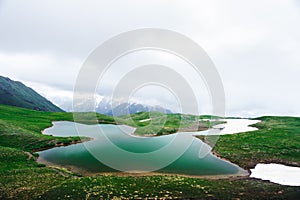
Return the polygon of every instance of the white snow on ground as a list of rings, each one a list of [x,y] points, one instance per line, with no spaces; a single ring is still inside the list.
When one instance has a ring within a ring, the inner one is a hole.
[[[149,119],[145,119],[138,121],[141,122],[145,122],[151,120],[150,117]]]
[[[217,134],[220,135],[229,134],[233,134],[237,133],[253,131],[258,130],[257,128],[253,127],[249,127],[249,125],[255,124],[261,121],[259,120],[258,120],[240,119],[227,119],[225,120],[227,123],[213,126],[213,128],[218,129],[223,129]]]
[[[300,186],[300,168],[298,167],[292,167],[279,164],[257,164],[255,168],[251,169],[251,173],[250,177],[254,178],[258,178],[264,180],[268,180],[271,182],[277,183],[282,185],[295,186]]]

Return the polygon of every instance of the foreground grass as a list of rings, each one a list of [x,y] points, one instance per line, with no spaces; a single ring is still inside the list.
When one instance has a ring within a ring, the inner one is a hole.
[[[262,118],[257,118],[263,122],[253,125],[260,130],[246,133],[242,133],[229,135],[222,135],[213,150],[216,154],[233,162],[246,169],[253,168],[258,163],[280,163],[300,167],[300,118],[292,117],[260,117]]]
[[[86,177],[78,177],[71,173],[67,173],[63,170],[54,169],[46,167],[39,166],[22,151],[11,148],[1,147],[0,152],[1,165],[0,172],[0,199],[115,199],[146,199],[169,199],[173,198],[182,199],[276,199],[299,199],[299,188],[295,187],[288,187],[247,178],[237,179],[224,179],[214,180],[163,175],[159,176],[129,177],[108,176]]]
[[[196,178],[190,178],[175,176],[120,177],[114,176],[79,177],[62,169],[55,169],[40,165],[35,162],[35,153],[33,156],[25,151],[33,152],[35,148],[41,148],[54,145],[60,142],[67,143],[80,139],[75,137],[62,138],[42,135],[40,131],[50,126],[52,121],[66,120],[73,121],[72,114],[68,113],[52,113],[33,111],[19,108],[4,106],[0,106],[0,199],[111,199],[115,198],[126,199],[130,198],[135,199],[147,198],[152,199],[158,198],[165,199],[175,198],[180,199],[188,199],[192,198],[201,199],[299,199],[299,187],[288,187],[252,179],[243,178],[239,179],[235,178],[229,179],[212,180]],[[236,158],[239,152],[234,147],[227,144],[221,136],[221,143],[217,145],[220,148],[224,148],[225,155],[230,159]],[[97,115],[97,118],[104,123],[116,123],[112,118],[107,116]],[[282,157],[292,162],[298,162],[297,156],[292,156],[293,151],[289,157],[288,153]],[[294,143],[296,135],[288,135],[286,143]],[[269,130],[269,126],[273,127],[279,123],[275,121],[266,126],[261,129]],[[230,142],[236,144],[242,140],[235,138],[230,138]],[[257,140],[250,140],[249,143],[260,143],[263,138],[257,138]],[[282,142],[280,135],[271,142]],[[87,114],[85,123],[95,123],[89,120],[90,115]],[[255,157],[258,152],[252,151],[252,157]],[[263,146],[257,146],[256,150],[262,147],[261,151],[265,151]],[[296,126],[299,124],[297,120],[292,126]],[[172,126],[176,123],[172,122],[167,126]],[[146,115],[141,113],[137,115],[143,119],[140,115]],[[272,154],[264,154],[264,156],[268,156]],[[139,122],[140,118],[134,121]],[[285,151],[290,151],[290,147]],[[277,126],[284,126],[283,124]]]
[[[208,180],[192,178],[187,178],[175,176],[164,176],[142,177],[125,177],[101,176],[94,178],[89,177],[78,179],[74,179],[63,184],[48,191],[42,196],[43,198],[56,197],[57,192],[65,197],[77,199],[81,198],[96,199],[102,198],[106,199],[110,199],[118,197],[122,199],[131,198],[137,199],[148,198],[152,199],[157,198],[176,198],[180,199],[185,198],[210,199],[232,199],[236,198],[255,199],[261,199],[264,197],[274,198],[281,194],[281,198],[290,198],[297,197],[297,194],[294,188],[283,188],[277,185],[247,179],[241,180]],[[72,193],[66,188],[73,188]]]

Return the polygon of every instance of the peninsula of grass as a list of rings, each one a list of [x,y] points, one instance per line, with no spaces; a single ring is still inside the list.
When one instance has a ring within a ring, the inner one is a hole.
[[[51,126],[53,121],[73,121],[73,113],[57,112],[44,112],[9,106],[4,105],[0,105],[0,146],[7,147],[12,147],[20,149],[27,151],[31,151],[39,149],[45,149],[54,147],[58,145],[66,145],[78,142],[81,142],[81,139],[86,139],[83,137],[55,137],[47,135],[42,134],[41,131]],[[80,122],[82,123],[91,124],[96,122],[87,120],[90,119],[86,116],[92,116],[89,118],[94,119],[94,114],[101,123],[108,123],[115,124],[113,117],[92,113],[84,113],[85,117],[84,116],[85,121]]]
[[[184,132],[197,131],[201,131],[206,130],[217,124],[224,123],[224,120],[218,120],[219,118],[211,116],[205,115],[207,116],[199,116],[184,114],[165,114],[157,112],[141,112],[136,114],[126,115],[120,116],[115,119],[118,124],[124,124],[132,126],[136,128],[134,134],[139,135],[143,135],[158,136],[170,134],[175,133],[179,131]],[[213,117],[214,121],[210,121]]]

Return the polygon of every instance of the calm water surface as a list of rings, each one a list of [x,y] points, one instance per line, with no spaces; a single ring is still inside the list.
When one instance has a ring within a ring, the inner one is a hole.
[[[245,171],[235,165],[216,157],[210,153],[210,147],[198,139],[192,136],[193,133],[186,133],[174,134],[157,137],[137,137],[130,134],[135,129],[127,126],[113,125],[88,125],[76,124],[73,122],[54,122],[52,127],[47,129],[42,133],[57,136],[78,136],[78,129],[81,136],[85,136],[93,138],[93,140],[86,142],[63,147],[59,147],[39,152],[39,162],[65,167],[71,168],[76,171],[92,174],[110,172],[119,172],[114,168],[123,169],[128,172],[138,172],[143,171],[149,167],[158,166],[165,161],[173,157],[177,158],[175,161],[163,168],[156,170],[156,172],[192,175],[224,175],[245,173]],[[171,149],[160,151],[171,142],[174,142]],[[130,152],[133,156],[124,156],[126,152]],[[145,155],[142,159],[139,155]],[[183,146],[188,143],[188,146]]]

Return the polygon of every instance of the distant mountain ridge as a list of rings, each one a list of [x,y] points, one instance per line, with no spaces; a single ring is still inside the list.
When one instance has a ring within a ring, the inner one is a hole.
[[[111,115],[119,116],[129,114],[133,114],[141,112],[158,112],[167,114],[171,114],[172,112],[171,110],[163,108],[163,107],[156,105],[157,106],[144,105],[137,103],[122,103],[112,108],[110,103],[106,102],[102,101],[102,103],[101,101],[96,109],[96,112],[103,114],[113,116]]]
[[[8,105],[26,108],[41,111],[59,112],[63,112],[63,110],[39,94],[31,88],[26,86],[22,83],[18,81],[14,81],[6,77],[4,77],[0,76],[0,104]]]

